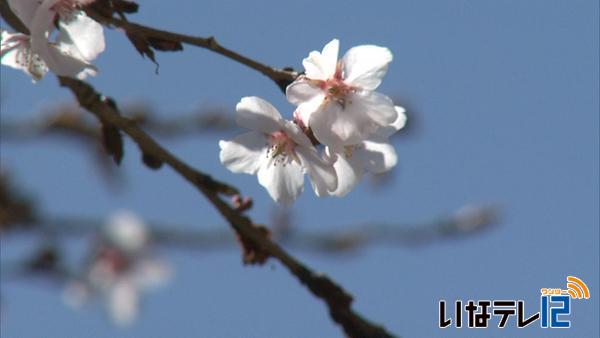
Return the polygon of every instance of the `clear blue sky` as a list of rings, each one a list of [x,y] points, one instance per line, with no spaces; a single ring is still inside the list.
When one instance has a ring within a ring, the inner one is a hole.
[[[308,189],[292,208],[302,229],[333,229],[364,221],[411,223],[429,220],[470,203],[500,205],[504,221],[493,231],[472,238],[411,249],[385,247],[371,248],[351,257],[337,258],[302,252],[296,254],[317,269],[330,274],[356,296],[355,309],[404,337],[556,336],[597,337],[599,332],[599,46],[597,1],[371,1],[354,3],[315,1],[290,2],[264,1],[142,1],[140,13],[130,17],[135,21],[183,33],[217,37],[222,44],[271,65],[300,67],[302,58],[335,37],[340,39],[343,51],[355,45],[370,43],[390,47],[395,57],[380,91],[404,100],[415,116],[415,134],[395,141],[400,160],[393,183],[381,191],[363,184],[344,199],[317,199]],[[100,306],[77,312],[63,305],[57,290],[32,283],[2,283],[2,337],[341,337],[341,332],[329,319],[326,309],[275,261],[263,267],[243,267],[237,250],[210,252],[171,251],[166,254],[176,267],[176,278],[170,285],[146,297],[141,318],[132,328],[121,330],[109,325]],[[148,171],[139,161],[138,149],[128,141],[123,166],[128,181],[120,193],[107,188],[83,148],[59,138],[43,142],[1,142],[1,163],[50,213],[101,216],[125,207],[137,211],[147,219],[192,225],[199,229],[225,226],[223,220],[195,191],[170,170]],[[160,74],[155,76],[153,63],[142,60],[120,33],[107,31],[107,51],[98,59],[99,76],[90,80],[95,87],[123,104],[145,101],[167,116],[205,105],[218,105],[233,109],[241,96],[258,95],[272,102],[289,116],[292,108],[276,86],[260,74],[207,51],[186,46],[183,53],[159,54]],[[592,300],[574,302],[571,331],[542,330],[537,323],[520,332],[516,329],[437,329],[439,299],[525,299],[531,312],[539,303],[539,287],[562,287],[568,274],[581,277],[591,289]],[[218,139],[232,136],[211,133],[163,143],[191,164],[235,184],[257,201],[250,215],[258,221],[268,221],[274,205],[252,176],[231,174],[218,161]],[[30,119],[47,108],[73,99],[50,75],[35,86],[21,73],[2,67],[2,120]],[[2,256],[23,252],[24,243],[2,240]]]

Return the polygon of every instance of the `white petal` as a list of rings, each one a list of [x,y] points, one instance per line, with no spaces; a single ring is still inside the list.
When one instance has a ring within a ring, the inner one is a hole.
[[[33,21],[33,18],[37,9],[40,5],[42,1],[40,0],[9,0],[8,3],[10,7],[13,12],[28,29],[31,29],[31,25]]]
[[[227,167],[231,171],[237,173],[255,174],[260,167],[261,163],[266,157],[266,140],[265,135],[259,132],[252,131],[240,135],[229,141],[220,140],[219,143],[221,150],[219,155],[221,163]]]
[[[345,82],[350,85],[368,90],[374,90],[380,85],[381,81],[387,70],[387,68],[393,57],[389,49],[382,47],[371,45],[364,45],[351,48],[345,55],[343,59]]]
[[[272,199],[281,204],[288,205],[292,203],[303,190],[304,180],[302,168],[299,164],[293,161],[285,165],[270,163],[268,161],[264,161],[258,172],[258,179],[260,184],[266,188]]]
[[[337,188],[334,190],[330,190],[330,194],[334,196],[342,197],[349,193],[359,182],[364,172],[363,165],[357,157],[353,154],[350,156],[340,153],[333,156],[337,159],[333,165],[337,176]],[[329,147],[326,151],[333,152]]]
[[[76,77],[81,80],[85,79],[88,76],[94,76],[98,73],[96,67],[88,62],[77,56],[73,55],[74,53],[73,45],[68,45],[62,44],[57,46],[46,44],[49,48],[43,52],[39,53],[41,58],[45,61],[51,71],[57,75],[62,76]]]
[[[301,104],[297,107],[294,113],[294,118],[300,120],[304,125],[308,127],[309,125],[312,114],[324,108],[326,103],[324,94],[322,94],[312,98],[312,99]]]
[[[88,61],[95,59],[105,48],[105,43],[102,25],[90,18],[82,11],[75,11],[66,23],[62,19],[59,23],[61,34],[67,34],[83,58]]]
[[[164,262],[158,259],[152,258],[143,258],[136,265],[134,270],[132,273],[132,277],[136,285],[138,285],[143,288],[154,288],[165,285],[171,278],[172,272],[169,266]]]
[[[298,125],[290,121],[284,121],[283,129],[286,134],[296,143],[305,147],[309,148],[313,147],[312,143],[310,140]]]
[[[391,119],[387,116],[390,110],[378,100],[380,98],[374,96],[369,93],[364,94],[350,93],[347,97],[343,105],[335,101],[329,100],[322,109],[316,111],[310,116],[309,125],[312,129],[316,139],[326,146],[330,146],[338,151],[344,146],[358,144],[369,136],[381,126],[386,125],[392,122],[395,116]],[[392,105],[391,107],[392,114],[396,114]]]
[[[45,0],[42,4],[36,11],[31,28],[31,49],[33,53],[38,55],[46,64],[51,71],[60,76],[75,76],[82,79],[89,75],[96,75],[95,67],[84,60],[81,59],[74,45],[61,41],[58,45],[50,44],[48,40],[53,22],[55,13],[49,8],[56,2],[51,0]]]
[[[325,45],[321,53],[322,57],[322,69],[325,74],[333,74],[335,73],[338,60],[339,50],[339,39],[334,39]]]
[[[339,41],[336,39],[332,39],[323,49],[322,53],[315,51],[311,52],[308,57],[303,60],[303,65],[305,69],[306,77],[317,80],[326,80],[334,75],[339,51]]]
[[[110,315],[115,322],[120,325],[126,325],[131,323],[136,319],[138,311],[139,295],[134,283],[130,280],[126,278],[123,278],[116,282],[111,289],[108,296],[108,306]]]
[[[149,235],[146,226],[139,216],[132,212],[124,210],[114,213],[109,220],[106,227],[106,235],[109,241],[120,249],[129,253],[136,253],[141,251],[147,244],[149,240]]]
[[[74,308],[79,308],[83,306],[85,302],[89,300],[92,292],[87,284],[81,281],[74,281],[68,282],[62,294],[63,301],[68,305]]]
[[[271,133],[280,129],[281,125],[284,123],[280,113],[267,101],[257,97],[244,97],[236,106],[237,115],[236,120],[237,124],[243,127],[256,131],[260,131],[264,133]]]
[[[45,62],[37,55],[31,51],[29,40],[29,36],[20,33],[12,34],[2,30],[1,34],[2,38],[2,41],[0,45],[0,54],[1,64],[23,71],[32,77],[35,82],[40,79],[48,72],[48,68]]]
[[[297,106],[310,100],[317,96],[323,96],[323,90],[317,86],[311,83],[309,79],[304,76],[301,76],[295,81],[286,87],[286,95],[289,102]]]
[[[382,173],[391,169],[397,164],[397,155],[395,149],[390,143],[384,142],[376,142],[369,140],[363,142],[363,147],[355,152],[355,154],[363,164],[366,170],[372,173]]]
[[[296,153],[301,160],[302,164],[310,178],[311,184],[316,195],[320,197],[327,196],[329,191],[334,191],[337,187],[337,179],[334,167],[323,160],[319,155],[315,148],[311,146],[310,148],[300,146],[296,148]]]
[[[398,115],[395,121],[390,125],[382,127],[377,130],[377,134],[381,137],[386,139],[401,129],[406,125],[407,117],[405,113],[405,108],[398,106],[394,106],[395,109]]]
[[[391,99],[385,95],[375,92],[359,92],[349,94],[349,100],[348,109],[357,111],[360,115],[361,112],[369,117],[370,121],[378,127],[384,127],[393,124],[398,118],[398,113]]]

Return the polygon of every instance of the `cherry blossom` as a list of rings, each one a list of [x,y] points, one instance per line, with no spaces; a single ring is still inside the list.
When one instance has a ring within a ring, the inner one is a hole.
[[[388,138],[394,133],[404,127],[406,120],[405,110],[401,107],[397,106],[395,108],[398,114],[398,118],[390,125],[378,130],[366,140],[359,143],[341,148],[326,147],[326,153],[328,157],[333,163],[338,180],[338,187],[334,190],[330,191],[331,195],[340,197],[344,196],[354,188],[365,172],[369,172],[377,174],[382,173],[389,170],[397,164],[397,157],[395,149],[389,142]]]
[[[169,267],[161,260],[151,255],[149,251],[150,238],[144,223],[134,214],[127,212],[121,212],[114,215],[108,223],[101,242],[94,252],[89,267],[83,277],[68,284],[65,294],[65,301],[74,306],[80,306],[91,296],[97,293],[105,297],[111,320],[120,325],[127,325],[134,321],[137,316],[141,294],[146,290],[163,285],[170,277],[171,273]]]
[[[320,157],[316,149],[300,127],[289,121],[284,120],[276,109],[268,102],[257,97],[244,97],[236,106],[237,115],[236,120],[237,124],[252,131],[240,135],[229,141],[220,140],[220,161],[231,171],[237,173],[256,174],[259,182],[276,202],[287,205],[293,202],[302,191],[304,186],[304,173],[308,174],[315,193],[319,196],[326,196],[329,191],[335,190],[337,183],[334,169]]]
[[[82,79],[89,75],[96,75],[96,67],[90,63],[105,49],[103,30],[101,25],[87,16],[84,11],[80,10],[79,6],[88,4],[94,1],[86,0],[9,0],[9,4],[12,10],[28,29],[31,34],[11,33],[2,30],[2,39],[0,53],[2,64],[21,70],[30,75],[34,81],[40,80],[49,70],[60,76],[72,76]],[[58,33],[53,33],[58,27]]]
[[[335,39],[325,45],[322,52],[314,51],[302,61],[306,72],[286,88],[286,94],[290,102],[298,106],[294,116],[298,123],[311,129],[316,139],[324,145],[338,147],[358,144],[379,129],[392,123],[398,118],[392,99],[375,91],[386,72],[388,65],[392,60],[392,54],[387,48],[371,45],[365,45],[354,47],[347,51],[343,58],[338,61],[339,41]]]

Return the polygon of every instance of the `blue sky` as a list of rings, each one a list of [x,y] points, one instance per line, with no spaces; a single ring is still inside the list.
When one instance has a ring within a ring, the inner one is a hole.
[[[292,208],[298,228],[309,230],[333,230],[365,221],[409,224],[427,221],[468,204],[491,204],[501,206],[502,222],[491,231],[475,237],[416,248],[374,247],[348,257],[333,257],[304,252],[292,252],[317,269],[332,276],[356,296],[355,309],[404,337],[458,336],[598,336],[599,244],[599,46],[597,1],[373,1],[354,3],[311,1],[296,2],[194,1],[165,2],[144,0],[133,21],[188,34],[203,36],[213,35],[224,45],[270,65],[300,68],[302,58],[334,38],[340,38],[342,51],[359,44],[377,44],[391,48],[395,58],[379,91],[400,99],[414,116],[414,134],[395,140],[399,161],[392,184],[376,191],[365,182],[344,199],[319,199],[307,189]],[[248,337],[341,337],[339,329],[329,320],[325,306],[313,297],[275,261],[263,267],[242,267],[237,250],[189,252],[181,250],[165,252],[177,270],[174,282],[146,298],[140,322],[125,330],[110,326],[100,305],[78,312],[64,306],[56,289],[33,283],[2,282],[2,335],[8,337],[163,337],[167,336]],[[117,193],[107,187],[83,148],[63,139],[51,138],[42,142],[0,142],[2,166],[51,213],[100,217],[122,208],[130,208],[150,220],[189,225],[200,230],[226,226],[221,218],[198,193],[170,170],[149,171],[139,161],[138,149],[128,140],[122,168],[128,181]],[[141,58],[120,33],[107,30],[107,50],[98,58],[99,75],[89,81],[100,91],[115,98],[121,104],[146,102],[165,117],[205,106],[222,106],[231,111],[242,96],[263,96],[290,117],[293,108],[272,82],[254,71],[202,49],[185,46],[183,53],[159,54],[160,72],[156,76],[153,64]],[[438,329],[438,300],[524,299],[533,312],[539,303],[539,287],[562,287],[568,274],[581,277],[591,289],[592,299],[573,303],[571,331],[542,330],[537,323],[525,329]],[[217,142],[234,134],[203,133],[183,139],[161,141],[190,164],[238,186],[256,202],[250,214],[257,222],[268,222],[275,206],[253,176],[232,174],[219,164]],[[34,86],[25,74],[2,67],[2,121],[28,120],[73,98],[50,76]],[[2,239],[2,256],[17,256],[30,241]]]

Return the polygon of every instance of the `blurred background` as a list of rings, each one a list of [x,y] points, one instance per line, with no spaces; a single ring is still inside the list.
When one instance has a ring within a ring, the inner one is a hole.
[[[213,112],[209,129],[187,129],[183,137],[148,128],[162,143],[189,164],[236,186],[255,203],[249,214],[257,223],[285,226],[298,233],[337,234],[364,224],[385,224],[405,240],[378,240],[342,250],[325,250],[317,245],[283,245],[310,266],[333,277],[355,296],[354,309],[403,337],[565,336],[597,338],[599,306],[599,5],[597,1],[373,1],[354,3],[311,1],[282,3],[274,1],[140,1],[140,10],[130,20],[158,28],[199,36],[215,36],[222,45],[269,65],[301,70],[302,59],[334,38],[341,40],[341,52],[361,43],[390,47],[395,57],[379,90],[407,109],[410,124],[392,140],[400,157],[397,167],[386,177],[367,178],[345,198],[318,199],[308,188],[288,211],[278,208],[252,176],[231,174],[218,161],[218,141],[240,133],[227,122],[241,96],[257,95],[270,101],[290,118],[293,109],[275,83],[255,71],[204,49],[184,45],[184,52],[157,53],[158,75],[152,62],[142,59],[121,32],[105,29],[107,48],[95,63],[101,71],[88,81],[99,91],[114,98],[125,112],[146,111],[159,121],[184,121],[197,112]],[[24,199],[36,206],[36,213],[55,219],[89,219],[101,224],[117,210],[130,210],[152,225],[177,233],[223,233],[227,244],[156,245],[153,252],[170,265],[171,277],[165,286],[143,294],[138,320],[124,328],[112,323],[100,297],[78,309],[65,304],[64,284],[42,276],[15,272],[15,265],[47,245],[58,245],[66,264],[83,265],[94,237],[93,231],[6,231],[0,236],[2,267],[0,295],[0,331],[3,337],[281,337],[340,337],[342,332],[330,319],[326,308],[273,259],[262,266],[243,266],[233,235],[222,218],[193,188],[167,167],[154,172],[143,165],[136,145],[126,138],[124,161],[118,169],[107,166],[91,141],[62,134],[32,134],[17,127],[40,123],[74,105],[72,94],[51,75],[34,85],[24,73],[1,67],[1,171]],[[511,317],[506,329],[495,328],[498,318],[493,317],[487,330],[438,328],[438,300],[524,299],[528,315],[539,310],[539,288],[565,286],[567,274],[578,276],[591,288],[590,300],[573,301],[570,330],[541,329],[537,322],[520,331]],[[444,225],[467,212],[465,206],[491,206],[499,215],[481,231],[456,235],[443,233]]]

